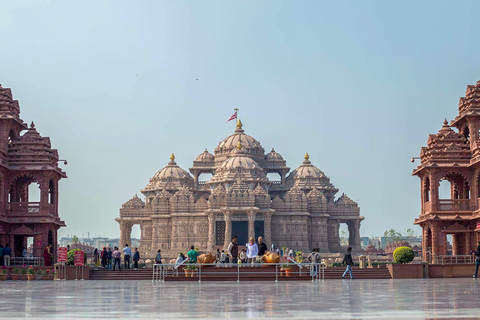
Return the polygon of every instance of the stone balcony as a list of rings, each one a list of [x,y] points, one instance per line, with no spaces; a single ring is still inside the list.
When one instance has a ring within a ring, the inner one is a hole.
[[[8,204],[8,216],[25,215],[56,215],[55,209],[55,205],[51,204],[46,204],[46,213],[41,207],[41,202],[12,202]]]
[[[439,199],[438,203],[437,208],[432,208],[432,203],[429,201],[424,203],[424,213],[426,214],[432,212],[469,212],[478,210],[478,206],[475,206],[473,199]]]

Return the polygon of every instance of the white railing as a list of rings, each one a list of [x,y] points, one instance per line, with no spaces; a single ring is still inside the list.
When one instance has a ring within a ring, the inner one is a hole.
[[[442,255],[438,256],[434,256],[434,264],[471,264],[475,263],[476,256],[472,255]]]
[[[26,265],[27,267],[32,266],[43,266],[44,262],[42,257],[11,257],[10,261],[10,265],[13,266],[21,266]]]
[[[243,278],[248,278],[249,275],[256,275],[261,274],[267,277],[269,276],[277,282],[280,277],[289,277],[290,275],[309,276],[312,281],[317,280],[324,280],[325,274],[325,269],[326,265],[323,263],[299,263],[292,261],[298,268],[298,270],[284,271],[283,267],[286,263],[225,263],[221,264],[217,263],[203,264],[196,263],[194,264],[185,261],[180,264],[153,264],[153,276],[152,281],[164,281],[168,277],[178,277],[180,266],[187,267],[182,269],[195,274],[188,277],[196,277],[200,283],[203,277],[215,278],[232,278],[235,276],[238,282]],[[304,268],[310,271],[303,271]],[[194,269],[196,270],[188,270],[188,268]],[[252,269],[257,267],[257,271]]]

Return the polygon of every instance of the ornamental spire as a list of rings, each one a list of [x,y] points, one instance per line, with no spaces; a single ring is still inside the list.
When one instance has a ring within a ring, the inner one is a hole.
[[[304,157],[305,161],[304,159],[303,164],[310,164],[311,162],[309,160],[309,154],[307,153],[306,152]]]
[[[174,159],[175,161],[175,157],[174,153],[171,153],[170,159],[171,161],[170,160],[169,165],[176,165],[176,161],[175,163]]]

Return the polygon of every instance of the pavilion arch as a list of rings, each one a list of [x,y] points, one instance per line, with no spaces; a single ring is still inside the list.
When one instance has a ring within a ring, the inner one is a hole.
[[[49,200],[48,198],[49,203],[53,205],[53,204],[57,203],[55,202],[57,191],[57,186],[56,182],[52,179],[50,179],[49,182]]]
[[[441,178],[437,182],[438,189],[440,188],[442,181],[448,181],[450,184],[450,199],[470,199],[470,182],[467,176],[460,172],[456,171],[451,171],[445,173],[441,175]]]
[[[468,144],[470,136],[470,132],[469,129],[468,124],[466,124],[461,128],[460,132],[465,138]]]
[[[9,202],[29,202],[29,198],[28,189],[29,185],[33,183],[40,185],[39,179],[38,179],[32,175],[28,175],[24,174],[25,175],[20,175],[13,178],[9,186]]]

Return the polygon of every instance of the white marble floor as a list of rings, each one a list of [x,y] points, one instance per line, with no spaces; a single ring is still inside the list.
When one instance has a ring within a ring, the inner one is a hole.
[[[108,319],[112,318],[133,319],[155,318],[162,319],[347,319],[427,319],[476,318],[480,316],[480,280],[470,279],[414,279],[410,280],[327,280],[323,282],[251,282],[233,283],[223,282],[183,283],[179,282],[155,283],[148,281],[51,281],[15,282],[9,281],[0,283],[0,319],[36,318],[61,319]]]

